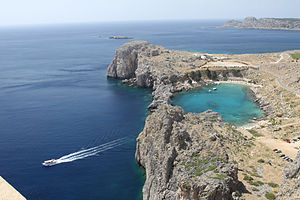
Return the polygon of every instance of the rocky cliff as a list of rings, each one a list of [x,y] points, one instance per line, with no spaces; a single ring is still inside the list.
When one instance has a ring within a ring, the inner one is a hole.
[[[229,27],[246,28],[265,29],[274,29],[293,30],[300,30],[300,19],[292,18],[265,18],[257,19],[254,17],[247,17],[242,21],[232,20],[225,23],[224,27]]]
[[[149,107],[152,112],[147,118],[144,129],[140,134],[137,140],[136,161],[146,170],[146,180],[143,190],[143,199],[151,200],[174,199],[181,200],[216,199],[243,199],[244,195],[259,197],[267,194],[265,189],[261,190],[252,186],[267,188],[269,192],[273,189],[262,181],[255,181],[245,173],[263,180],[263,174],[254,167],[257,163],[273,166],[270,161],[266,162],[261,159],[256,162],[251,158],[256,158],[252,151],[263,144],[259,144],[253,149],[255,139],[245,130],[241,131],[250,138],[246,138],[235,128],[223,122],[222,117],[215,112],[209,111],[199,114],[191,113],[185,114],[182,108],[172,105],[171,99],[174,93],[211,83],[215,81],[237,80],[251,84],[256,83],[256,89],[252,89],[252,93],[258,104],[265,110],[265,114],[272,119],[277,116],[281,116],[288,107],[282,99],[284,95],[274,77],[268,75],[255,66],[268,63],[274,63],[269,54],[241,55],[220,55],[193,53],[166,49],[162,47],[150,44],[144,41],[135,41],[125,44],[118,49],[114,58],[107,71],[107,76],[119,79],[128,84],[140,87],[153,88],[153,100]],[[278,194],[278,199],[299,199],[299,172],[300,154],[292,165],[286,169],[281,190]],[[244,185],[239,182],[237,176],[238,172],[236,162],[240,166],[239,179],[242,171]],[[259,149],[264,157],[269,149],[265,147]],[[249,19],[247,23],[254,23],[256,19]],[[271,182],[267,184],[277,187],[275,183]],[[274,167],[279,171],[275,161]],[[239,197],[242,190],[243,197]]]
[[[188,52],[171,50],[142,41],[133,41],[123,45],[115,52],[115,57],[109,66],[107,72],[107,76],[112,78],[123,79],[124,82],[141,87],[149,88],[153,88],[153,101],[149,107],[150,110],[154,110],[163,104],[170,104],[173,93],[179,91],[191,89],[193,87],[192,82],[195,81],[200,84],[204,84],[206,81],[217,80],[226,80],[230,77],[242,77],[242,72],[248,69],[248,66],[238,67],[230,67],[204,66],[208,63],[219,59],[208,56],[200,55]]]
[[[191,113],[185,114],[182,108],[168,105],[162,105],[146,119],[146,123],[144,129],[137,139],[136,160],[146,171],[146,181],[143,190],[143,200],[149,200],[172,199],[185,200],[208,199],[231,199],[232,192],[236,190],[238,185],[237,172],[237,165],[233,163],[230,155],[234,150],[234,145],[240,146],[245,140],[240,133],[235,131],[223,121],[221,116],[214,112],[209,111],[199,114]]]

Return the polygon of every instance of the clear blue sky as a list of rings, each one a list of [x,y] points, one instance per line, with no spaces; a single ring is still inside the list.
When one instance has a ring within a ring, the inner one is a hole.
[[[0,0],[0,25],[34,24],[55,23],[111,21],[138,20],[150,20],[191,19],[220,19],[243,18],[247,16],[266,17],[300,17],[300,0]]]

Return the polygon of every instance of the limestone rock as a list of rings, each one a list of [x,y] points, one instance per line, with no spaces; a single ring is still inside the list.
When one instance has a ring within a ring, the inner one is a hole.
[[[139,50],[143,47],[148,45],[150,44],[144,41],[135,41],[133,42],[127,43],[121,46],[121,48],[117,50],[116,51],[115,57],[109,66],[107,72],[107,76],[110,77],[122,79],[127,79],[132,78],[135,76],[135,72],[137,68],[138,56]]]
[[[178,69],[183,67],[181,61],[185,59],[186,67],[191,66],[197,67],[195,63],[200,63],[205,64],[210,59],[209,56],[196,56],[192,53],[188,53],[174,50],[168,50],[162,47],[154,45],[144,41],[134,41],[122,45],[116,52],[115,57],[109,66],[107,72],[107,76],[119,79],[126,79],[122,82],[130,85],[134,85],[145,88],[153,88],[153,102],[148,106],[149,110],[153,111],[163,104],[171,104],[171,99],[174,92],[191,89],[193,86],[187,84],[183,84],[184,82],[194,80],[201,84],[205,84],[205,80],[227,80],[231,77],[242,77],[242,71],[247,70],[247,67],[230,69],[221,67],[221,68],[212,67],[212,69],[206,68],[186,73]]]
[[[225,143],[229,143],[230,134],[235,134],[229,130],[224,132],[225,123],[222,121],[222,117],[215,112],[209,111],[199,114],[190,113],[186,115],[182,108],[169,105],[162,105],[146,119],[146,123],[144,129],[137,138],[136,159],[139,164],[146,170],[146,181],[143,190],[143,200],[177,199],[179,200],[214,199],[230,199],[232,192],[236,189],[238,181],[237,176],[237,166],[229,161],[229,156],[224,147]]]

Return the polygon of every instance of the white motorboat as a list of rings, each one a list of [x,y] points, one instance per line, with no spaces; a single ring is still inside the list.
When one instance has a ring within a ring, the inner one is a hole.
[[[43,166],[52,166],[57,164],[57,160],[53,159],[49,160],[47,160],[42,163]]]

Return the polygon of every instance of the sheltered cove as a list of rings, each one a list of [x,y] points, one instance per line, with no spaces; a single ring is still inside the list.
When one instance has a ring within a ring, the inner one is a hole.
[[[296,134],[295,130],[299,130],[300,102],[297,96],[299,69],[293,59],[287,56],[289,52],[268,54],[222,55],[193,53],[168,49],[150,44],[144,41],[135,41],[125,44],[117,51],[114,59],[107,70],[107,76],[120,79],[125,83],[142,87],[153,88],[153,101],[148,107],[152,114],[147,117],[144,129],[137,138],[136,161],[146,170],[146,180],[143,190],[143,199],[221,199],[240,198],[255,199],[268,193],[278,192],[278,199],[291,199],[299,196],[298,184],[300,184],[298,179],[300,154],[296,158],[294,163],[288,165],[283,173],[283,169],[287,163],[270,150],[274,144],[269,140],[282,141],[283,137],[292,137]],[[172,97],[174,93],[189,90],[204,85],[223,81],[250,84],[256,102],[265,112],[266,116],[249,129],[233,127],[223,121],[221,116],[214,112],[208,111],[199,114],[191,113],[185,114],[182,108],[172,105]],[[292,92],[285,90],[282,86],[288,85]],[[289,152],[295,156],[297,150]],[[283,174],[282,182],[278,174]],[[279,74],[280,79],[271,73]],[[278,66],[284,64],[284,69]],[[290,69],[296,69],[291,74]],[[286,56],[281,60],[282,55]]]
[[[222,115],[224,121],[238,127],[252,124],[256,121],[263,117],[263,112],[255,102],[253,97],[250,92],[249,86],[238,84],[216,84],[204,86],[191,91],[185,92],[176,93],[172,99],[172,104],[180,106],[187,112],[201,113],[207,110],[212,110]]]

